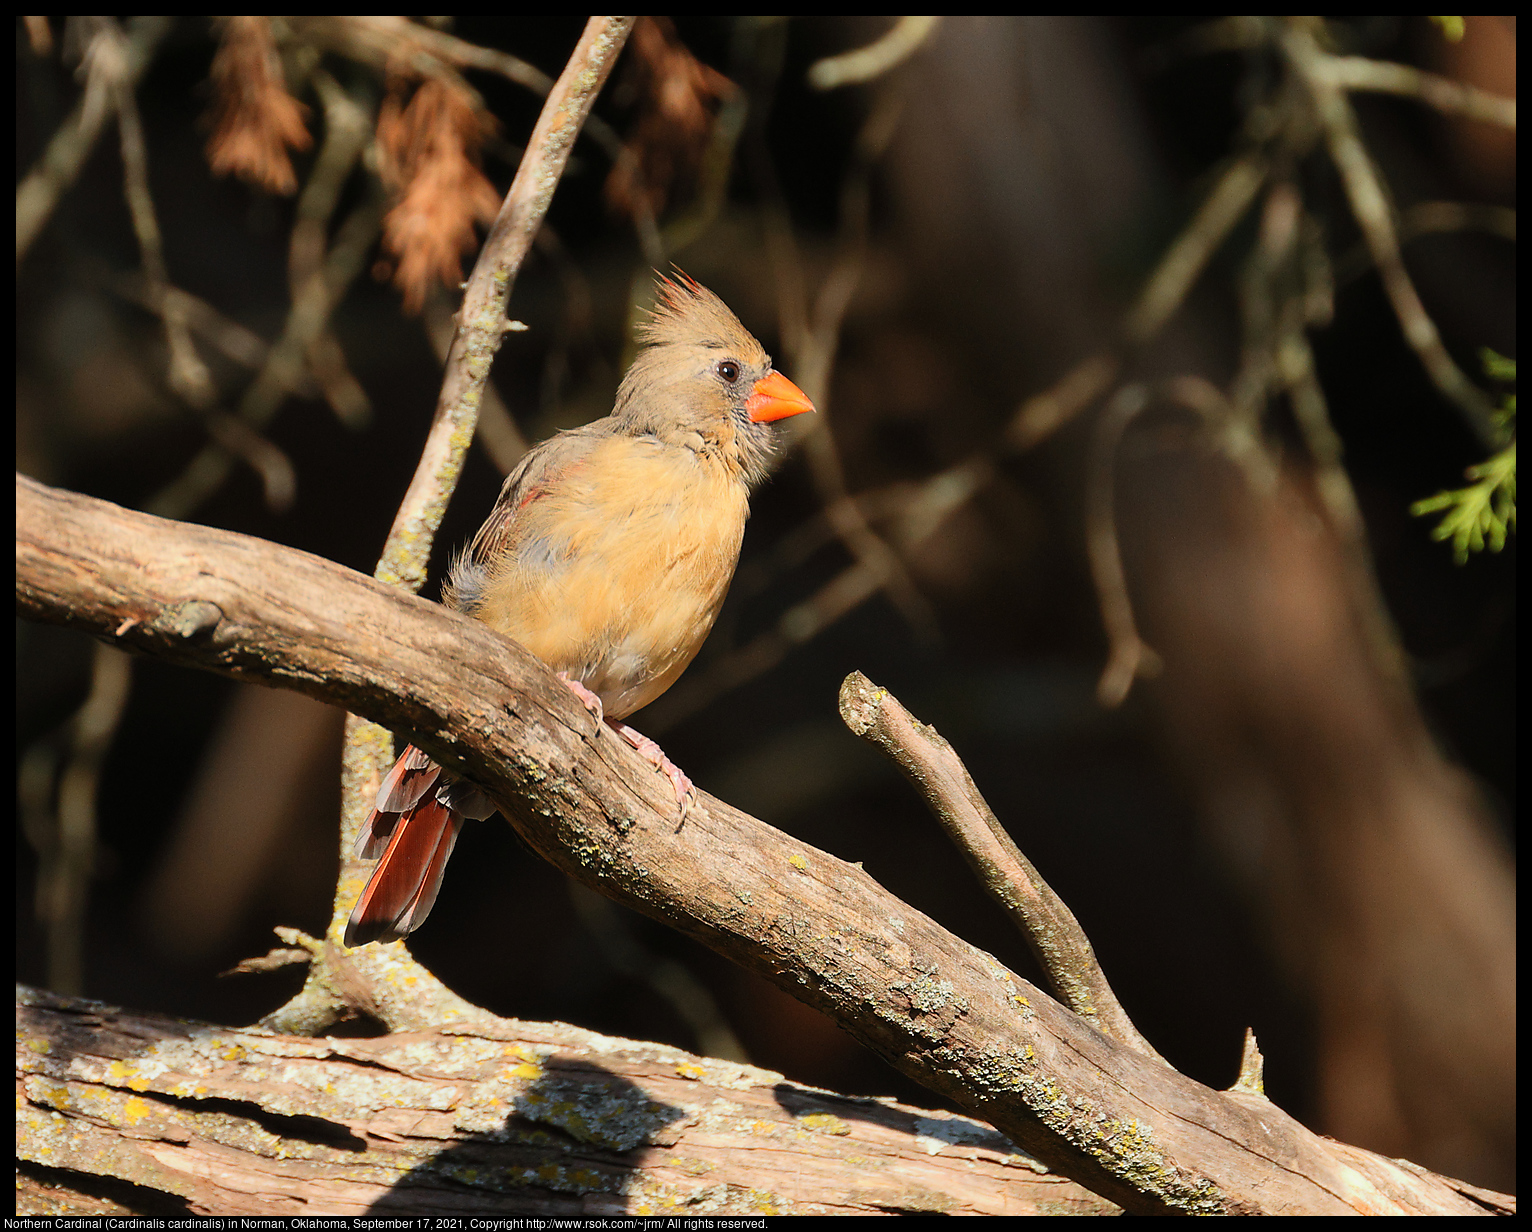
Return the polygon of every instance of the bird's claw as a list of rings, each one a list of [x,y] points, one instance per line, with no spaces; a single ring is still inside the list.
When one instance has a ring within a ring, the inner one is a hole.
[[[672,762],[655,741],[624,724],[613,722],[611,726],[647,761],[668,777],[672,785],[683,821],[696,797],[696,790],[688,776]]]
[[[695,787],[687,775],[671,761],[655,741],[617,720],[605,720],[603,704],[600,697],[580,682],[561,672],[558,676],[576,695],[600,723],[604,721],[649,762],[668,777],[673,787],[683,821],[696,796]]]
[[[576,695],[594,716],[599,724],[604,720],[604,708],[600,697],[580,682],[570,678],[567,674],[560,672],[559,677]]]

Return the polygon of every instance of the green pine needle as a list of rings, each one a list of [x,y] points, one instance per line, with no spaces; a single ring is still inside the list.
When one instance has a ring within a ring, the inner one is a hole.
[[[1443,511],[1442,519],[1430,534],[1436,541],[1452,540],[1455,563],[1465,564],[1470,554],[1485,551],[1499,552],[1516,526],[1516,447],[1514,435],[1516,400],[1514,393],[1504,395],[1495,420],[1508,444],[1486,461],[1467,469],[1464,476],[1473,482],[1468,487],[1443,491],[1410,506],[1415,517]],[[1516,363],[1486,348],[1480,352],[1485,375],[1494,381],[1515,382]]]
[[[1414,503],[1411,507],[1412,514],[1419,516],[1445,510],[1445,515],[1430,535],[1436,541],[1452,539],[1455,563],[1465,564],[1470,554],[1485,550],[1500,552],[1509,533],[1514,531],[1516,519],[1516,449],[1513,443],[1482,464],[1467,469],[1466,477],[1478,481],[1465,488],[1441,492],[1434,496]]]

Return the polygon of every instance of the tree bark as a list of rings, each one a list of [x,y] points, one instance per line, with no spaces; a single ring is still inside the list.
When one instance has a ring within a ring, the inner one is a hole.
[[[27,1186],[17,1213],[158,1213],[168,1208],[223,1216],[515,1214],[563,1216],[634,1214],[1111,1214],[1118,1208],[1026,1156],[992,1128],[964,1117],[805,1088],[771,1072],[555,1024],[497,1020],[493,1032],[405,1033],[370,1039],[313,1039],[175,1020],[21,989],[17,1009],[18,1152]]]

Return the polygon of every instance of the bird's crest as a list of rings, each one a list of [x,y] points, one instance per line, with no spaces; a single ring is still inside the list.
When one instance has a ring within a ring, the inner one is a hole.
[[[658,294],[649,319],[639,327],[639,336],[644,343],[653,346],[679,342],[698,343],[729,348],[750,344],[759,345],[719,297],[677,267],[674,277],[662,274],[657,278]]]

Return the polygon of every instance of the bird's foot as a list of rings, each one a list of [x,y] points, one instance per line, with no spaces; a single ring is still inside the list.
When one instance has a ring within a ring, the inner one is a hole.
[[[609,725],[642,756],[670,779],[683,819],[695,797],[695,788],[689,777],[672,762],[655,741],[623,723],[608,720]]]
[[[595,717],[598,723],[604,721],[604,711],[603,704],[599,696],[590,690],[580,682],[570,678],[567,674],[560,672],[559,677],[580,699],[585,706]]]

